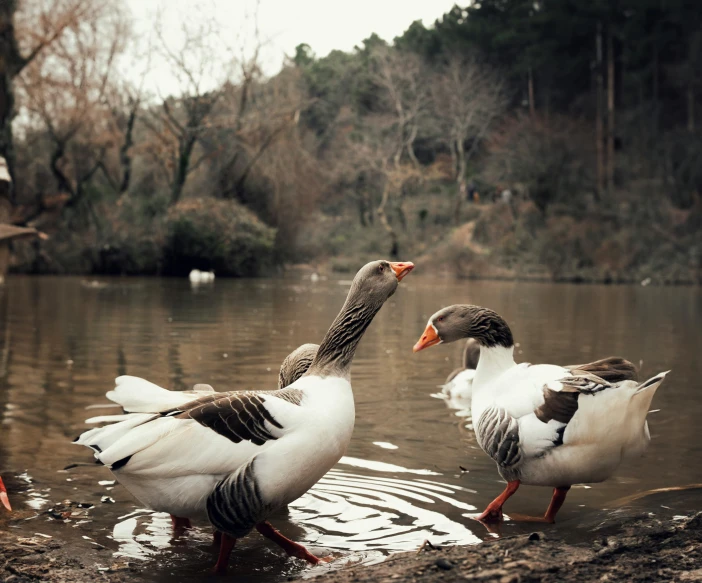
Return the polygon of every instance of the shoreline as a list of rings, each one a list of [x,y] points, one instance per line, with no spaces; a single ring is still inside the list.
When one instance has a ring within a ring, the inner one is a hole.
[[[534,523],[534,532],[489,540],[478,545],[437,548],[428,543],[417,551],[393,554],[382,563],[346,567],[317,577],[325,583],[349,583],[410,581],[427,583],[469,581],[509,583],[540,581],[545,582],[621,581],[702,581],[702,511],[684,516],[653,517],[648,513],[630,514],[613,514],[596,526],[590,536],[578,542],[568,542],[569,536],[552,525]]]
[[[487,540],[479,545],[435,547],[428,541],[417,551],[392,554],[382,562],[369,565],[354,563],[335,568],[333,564],[311,571],[307,568],[287,579],[294,580],[311,577],[323,583],[349,583],[409,581],[423,582],[482,581],[513,583],[529,581],[563,582],[590,581],[702,581],[702,512],[679,515],[653,516],[649,513],[628,509],[611,512],[587,527],[587,536],[580,535],[573,541],[574,530],[566,523],[562,526],[534,523],[534,532]],[[91,583],[97,579],[113,583],[152,581],[159,578],[158,570],[148,570],[152,577],[144,577],[144,563],[119,560],[106,548],[90,548],[86,545],[64,542],[57,538],[22,537],[8,529],[0,531],[0,580],[6,583],[44,582],[51,583]],[[234,563],[229,576],[221,581],[233,579],[237,573]],[[212,578],[206,573],[202,573],[203,580]]]

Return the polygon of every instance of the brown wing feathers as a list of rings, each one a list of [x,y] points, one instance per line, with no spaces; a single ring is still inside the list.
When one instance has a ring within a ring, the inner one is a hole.
[[[570,365],[565,367],[574,375],[591,374],[596,376],[605,381],[613,383],[629,380],[638,381],[638,371],[634,364],[627,360],[620,357],[608,357],[591,363],[576,365]]]
[[[298,406],[302,396],[299,390],[287,389],[269,392],[255,392],[217,393],[201,397],[178,408],[162,413],[182,419],[192,419],[236,443],[246,440],[260,446],[267,441],[278,439],[268,429],[265,422],[279,429],[283,427],[271,414],[265,406],[266,395],[278,397]]]

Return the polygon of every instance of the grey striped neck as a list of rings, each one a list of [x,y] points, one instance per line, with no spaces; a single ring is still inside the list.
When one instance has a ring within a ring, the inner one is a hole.
[[[336,376],[349,379],[350,375],[350,367],[357,347],[360,340],[376,314],[382,306],[383,302],[375,303],[361,301],[357,294],[352,292],[326,334],[320,345],[314,360],[308,371],[309,375],[330,376]]]

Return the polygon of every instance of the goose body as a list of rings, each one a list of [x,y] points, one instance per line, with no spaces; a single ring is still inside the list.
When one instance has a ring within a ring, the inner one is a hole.
[[[243,537],[267,513],[295,500],[321,478],[343,455],[351,437],[354,423],[354,405],[350,382],[343,378],[325,379],[315,374],[299,379],[285,390],[214,393],[183,403],[179,394],[151,385],[150,392],[162,391],[159,398],[149,413],[131,413],[116,424],[84,433],[76,442],[93,448],[99,461],[110,468],[118,480],[145,506],[177,517],[206,518],[223,513],[210,498],[217,486],[231,476],[254,481],[260,491],[251,501],[245,518],[235,517],[219,530]],[[124,406],[135,403],[147,380],[122,375],[108,398]],[[232,486],[233,498],[250,494],[238,486]],[[87,422],[108,420],[102,417]]]
[[[215,279],[215,275],[213,271],[201,271],[193,268],[189,274],[189,280],[192,284],[209,283],[213,282]]]
[[[224,574],[235,540],[255,528],[289,552],[312,563],[320,561],[300,546],[284,537],[265,521],[269,515],[303,495],[344,455],[353,431],[355,411],[350,379],[350,366],[357,345],[371,320],[405,275],[413,268],[413,264],[378,261],[365,265],[357,275],[345,303],[314,356],[307,373],[284,388],[273,391],[235,391],[217,394],[209,385],[198,385],[187,393],[172,392],[137,377],[121,376],[106,397],[123,406],[125,415],[96,417],[87,421],[112,424],[85,431],[75,442],[92,448],[98,461],[108,467],[117,479],[146,507],[171,514],[175,525],[189,526],[189,518],[207,518],[220,534],[220,555],[215,571]]]
[[[473,339],[468,339],[465,346],[462,358],[462,368],[455,369],[448,377],[445,383],[442,387],[442,393],[451,406],[458,408],[469,406],[472,395],[472,387],[480,352],[479,344]]]
[[[480,345],[480,357],[473,381],[472,412],[477,440],[481,448],[496,462],[498,472],[509,483],[504,493],[489,505],[479,519],[501,519],[503,504],[521,484],[555,487],[552,503],[543,519],[552,523],[572,484],[600,482],[610,477],[624,459],[644,453],[650,439],[646,418],[653,396],[667,373],[661,373],[642,383],[635,380],[635,367],[619,357],[571,367],[543,364],[516,363],[513,358],[514,344],[509,326],[496,313],[479,307],[458,305],[443,309],[432,316],[422,337],[415,346],[415,352],[432,345],[468,336],[475,338]]]

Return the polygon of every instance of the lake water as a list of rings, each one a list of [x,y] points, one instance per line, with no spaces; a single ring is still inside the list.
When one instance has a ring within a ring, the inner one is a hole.
[[[361,342],[352,370],[356,409],[356,428],[347,456],[315,488],[272,521],[285,535],[306,544],[314,554],[336,556],[334,565],[309,569],[255,533],[238,543],[230,571],[243,581],[279,581],[301,570],[312,573],[353,561],[374,562],[394,551],[416,549],[426,539],[437,545],[477,543],[493,535],[465,515],[479,511],[503,489],[493,464],[478,448],[465,411],[451,409],[433,394],[459,360],[463,344],[441,345],[414,355],[411,349],[433,311],[453,303],[474,303],[495,309],[511,323],[518,344],[518,361],[570,364],[618,354],[642,365],[642,377],[673,369],[652,403],[657,412],[648,416],[653,440],[645,457],[623,466],[609,482],[572,488],[555,528],[577,535],[603,515],[620,506],[623,498],[652,490],[702,482],[702,438],[700,430],[702,291],[696,288],[582,286],[528,283],[438,280],[413,272],[382,309]],[[275,388],[279,363],[300,343],[319,342],[345,299],[349,282],[332,278],[314,283],[301,279],[217,280],[212,286],[194,288],[184,279],[102,279],[94,284],[77,277],[13,277],[0,290],[0,473],[7,478],[15,511],[12,521],[0,524],[30,536],[38,533],[70,541],[76,551],[102,567],[126,561],[141,564],[153,581],[202,580],[215,558],[206,524],[173,541],[168,516],[143,509],[102,467],[80,466],[64,471],[69,464],[92,462],[90,451],[70,443],[85,427],[84,418],[112,412],[104,395],[118,374],[138,375],[176,391],[204,381],[220,391]],[[507,504],[506,511],[541,515],[552,494],[547,488],[524,487]],[[702,496],[644,497],[634,503],[655,513],[662,506],[682,511],[698,507]],[[536,526],[508,521],[501,527],[504,535],[533,531]]]

